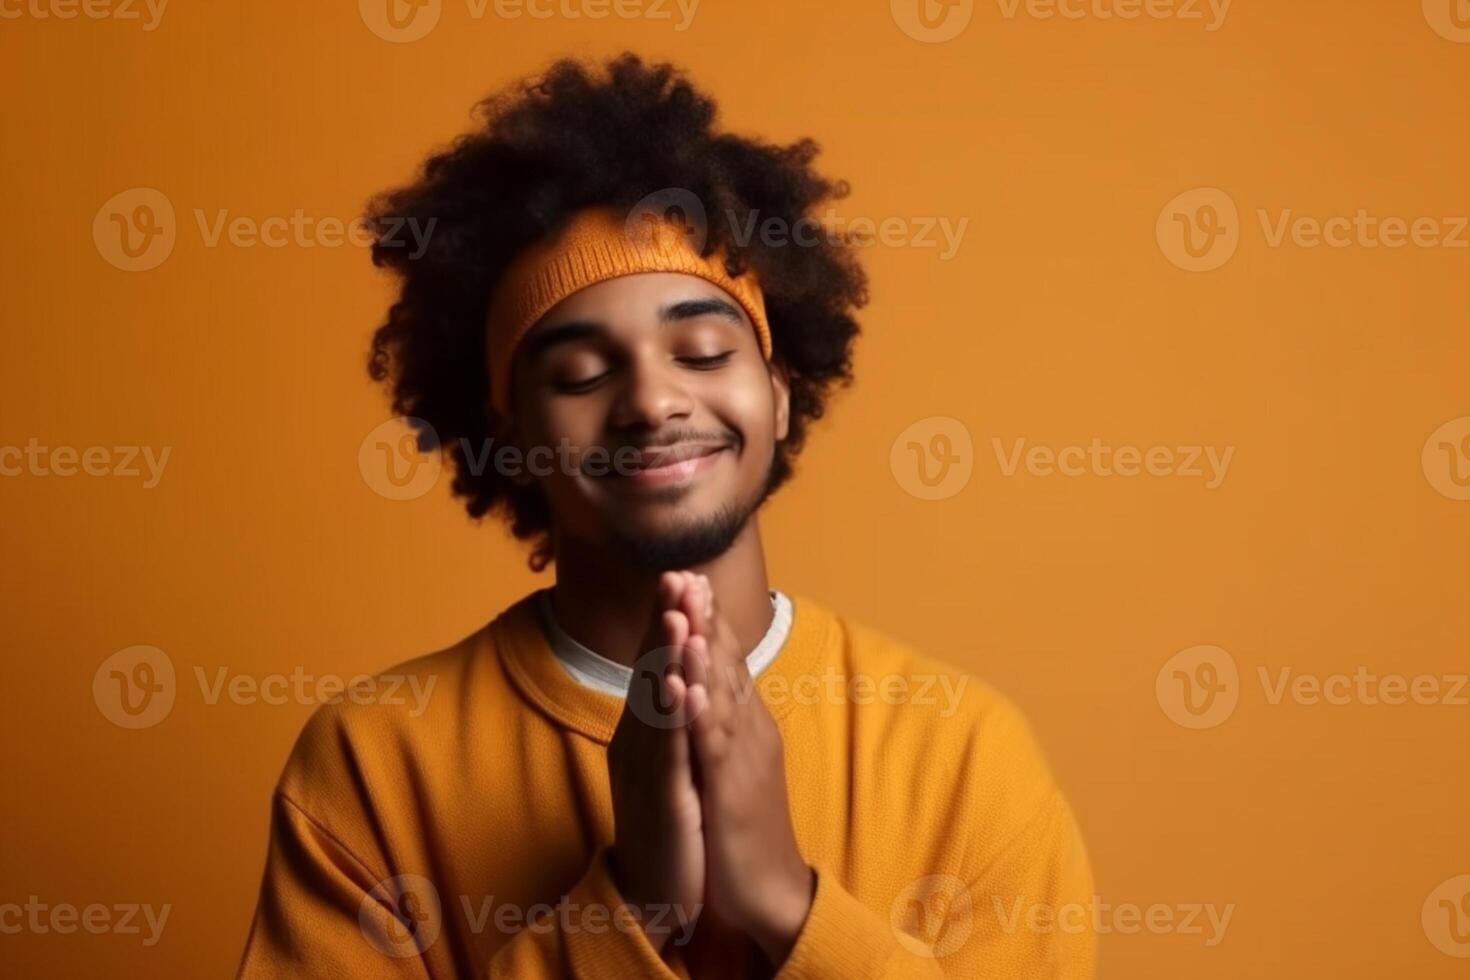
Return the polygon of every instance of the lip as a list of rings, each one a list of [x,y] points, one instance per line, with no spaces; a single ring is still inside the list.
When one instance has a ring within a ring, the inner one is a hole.
[[[686,444],[648,450],[645,454],[656,465],[642,466],[634,470],[614,473],[617,483],[638,487],[661,487],[689,482],[713,466],[728,447],[723,445],[692,445]]]

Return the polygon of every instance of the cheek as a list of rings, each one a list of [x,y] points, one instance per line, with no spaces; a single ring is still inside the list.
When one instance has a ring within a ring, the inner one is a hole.
[[[550,411],[544,409],[522,436],[522,459],[533,480],[550,499],[564,501],[576,495],[569,487],[576,478],[574,470],[579,457],[575,449],[590,444],[581,431],[586,426],[575,413]],[[534,451],[537,455],[533,463],[530,454]]]
[[[550,402],[545,406],[540,420],[541,426],[538,438],[555,449],[564,442],[571,447],[585,447],[597,444],[601,441],[600,415],[592,409],[591,400],[566,399]]]
[[[756,366],[742,369],[739,377],[730,376],[728,385],[723,385],[718,393],[712,397],[711,407],[724,423],[738,432],[749,446],[759,446],[773,442],[775,422],[773,399],[769,378],[763,363]]]

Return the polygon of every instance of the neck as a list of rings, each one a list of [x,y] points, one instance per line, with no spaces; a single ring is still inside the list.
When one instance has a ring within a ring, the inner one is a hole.
[[[551,603],[558,623],[569,636],[612,661],[631,667],[646,650],[642,649],[653,621],[658,574],[632,568],[603,549],[590,548],[576,542],[558,543],[555,555],[556,581]],[[742,653],[750,653],[769,629],[773,615],[758,522],[753,514],[728,550],[708,563],[689,567],[689,571],[707,576],[725,617],[742,646]]]

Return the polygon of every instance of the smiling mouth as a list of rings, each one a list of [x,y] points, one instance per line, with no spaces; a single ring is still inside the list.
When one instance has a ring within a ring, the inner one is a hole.
[[[711,467],[729,446],[713,444],[682,444],[666,447],[656,447],[640,451],[635,458],[627,459],[625,453],[623,460],[608,473],[618,484],[635,487],[659,487],[684,483],[690,481]]]

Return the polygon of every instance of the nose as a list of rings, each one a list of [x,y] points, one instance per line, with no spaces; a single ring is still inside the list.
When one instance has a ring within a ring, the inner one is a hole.
[[[611,423],[618,429],[658,429],[672,419],[686,418],[692,413],[693,399],[676,365],[651,350],[630,359],[613,407]]]

